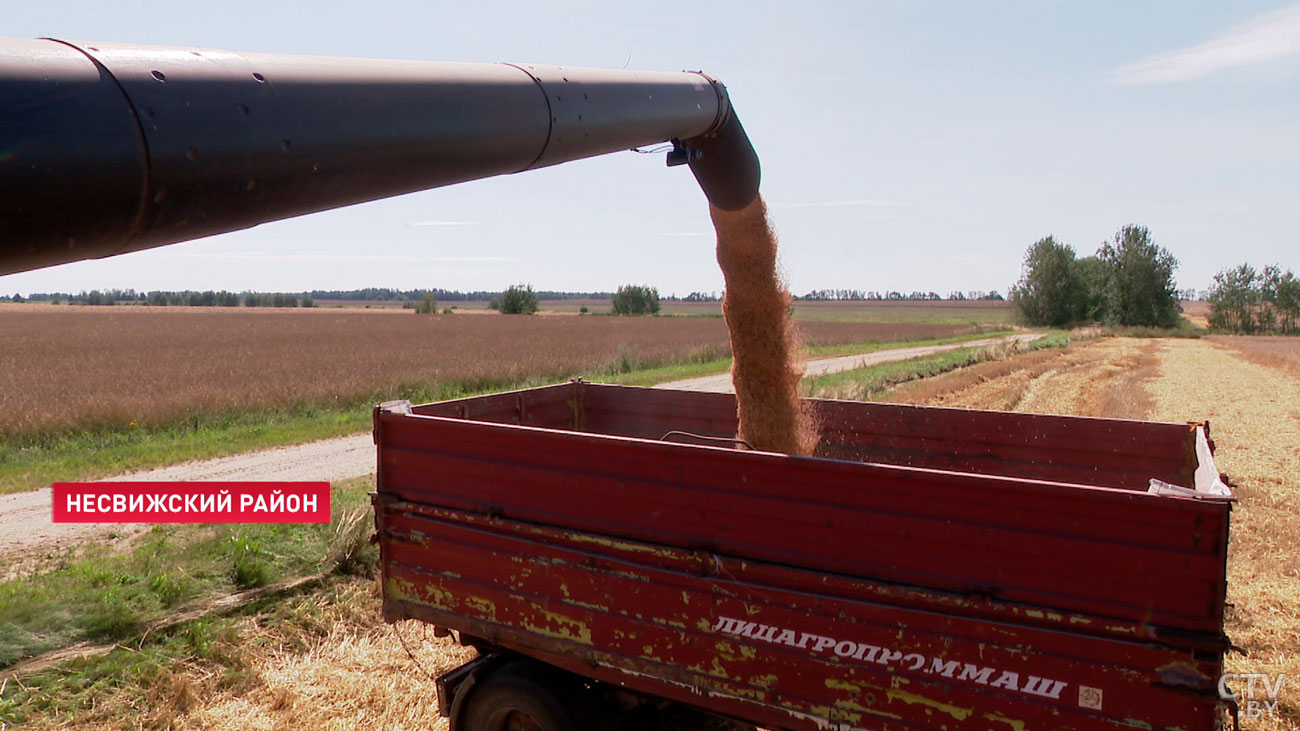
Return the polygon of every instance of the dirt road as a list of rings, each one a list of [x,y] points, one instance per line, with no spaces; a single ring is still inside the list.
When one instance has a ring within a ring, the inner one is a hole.
[[[961,343],[882,350],[869,353],[810,360],[805,362],[804,377],[811,377],[857,369],[888,362],[905,360],[944,351],[972,347],[984,347],[1002,344],[1031,342],[1045,336],[1038,333],[1022,333],[1009,336],[976,340]],[[733,391],[730,373],[663,383],[657,387],[689,391],[726,393]]]
[[[371,434],[361,434],[188,463],[107,478],[112,481],[213,481],[224,480],[333,481],[374,473],[375,455]],[[137,525],[51,523],[51,489],[44,489],[0,496],[0,555],[6,559],[0,566],[0,580],[35,571],[57,562],[75,545],[88,539],[98,537],[123,543],[142,528]]]

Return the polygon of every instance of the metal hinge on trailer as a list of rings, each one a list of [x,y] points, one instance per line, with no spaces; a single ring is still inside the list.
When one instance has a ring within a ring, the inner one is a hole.
[[[500,656],[493,654],[484,654],[437,677],[435,681],[437,693],[438,710],[441,717],[458,718],[458,714],[454,716],[479,678],[501,662]]]

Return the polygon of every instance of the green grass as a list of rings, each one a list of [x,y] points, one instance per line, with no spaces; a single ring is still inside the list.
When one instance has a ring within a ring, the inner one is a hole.
[[[127,427],[75,432],[59,432],[9,438],[0,443],[0,494],[48,486],[51,482],[93,478],[117,473],[242,452],[275,445],[296,443],[353,433],[365,428],[370,422],[369,408],[335,410],[316,407],[302,407],[288,410],[263,410],[213,416],[197,416],[183,422],[153,427]]]
[[[354,576],[333,576],[319,584],[185,622],[144,636],[135,636],[107,654],[69,661],[0,686],[0,730],[34,724],[59,728],[174,728],[178,717],[200,703],[203,697],[218,693],[238,694],[257,687],[256,659],[275,652],[303,652],[329,636],[330,628],[345,617],[366,625],[375,611],[368,595],[373,582]]]
[[[633,367],[623,372],[613,374],[602,381],[623,385],[649,386],[681,380],[722,374],[730,370],[732,359],[728,356],[719,356],[711,351],[704,351],[680,363],[640,368],[636,367],[635,354],[631,355]],[[942,338],[902,341],[880,342],[875,340],[853,344],[825,345],[805,347],[804,352],[806,358],[822,358],[873,352],[880,350],[965,342],[999,336],[1008,333],[1008,328],[1000,328]]]
[[[800,384],[801,395],[819,398],[844,398],[864,400],[879,396],[895,386],[906,382],[937,375],[998,357],[1005,352],[1017,353],[1069,345],[1069,333],[1064,331],[1052,331],[1043,338],[1029,343],[1019,344],[1007,352],[995,347],[958,348],[906,360],[889,362],[858,369],[806,379]]]
[[[131,471],[244,452],[256,449],[298,443],[361,432],[370,429],[373,406],[383,400],[405,398],[417,403],[428,402],[562,381],[566,376],[540,376],[520,381],[489,381],[466,383],[402,383],[386,393],[362,397],[346,403],[308,403],[277,409],[269,408],[214,414],[194,414],[178,422],[146,426],[118,425],[90,430],[48,432],[9,436],[0,441],[0,495],[50,486],[51,482],[90,479]]]
[[[328,524],[155,525],[126,552],[114,555],[97,542],[80,549],[70,548],[51,571],[0,583],[0,668],[29,657],[82,642],[109,643],[122,641],[183,607],[208,598],[325,571],[355,568],[365,562],[360,554],[375,550],[364,540],[370,533],[367,495],[374,487],[373,476],[337,483],[332,490],[332,522]]]
[[[1211,334],[1210,330],[1198,327],[1186,320],[1180,318],[1178,326],[1171,328],[1124,326],[1106,326],[1102,328],[1102,336],[1109,336],[1143,338],[1164,338],[1168,337],[1181,338],[1197,338]]]
[[[942,338],[888,342],[870,341],[865,343],[851,344],[810,346],[804,350],[809,358],[823,358],[872,352],[887,349],[894,349],[943,344],[951,344],[998,337],[1009,334],[1012,329],[1008,326],[983,327],[979,332],[973,332]]]

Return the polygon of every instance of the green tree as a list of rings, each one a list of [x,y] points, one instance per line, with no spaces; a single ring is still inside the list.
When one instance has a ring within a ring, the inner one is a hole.
[[[1291,271],[1282,271],[1278,265],[1269,265],[1259,272],[1246,263],[1224,270],[1215,275],[1208,299],[1211,307],[1209,322],[1213,328],[1244,334],[1276,332],[1290,334],[1300,333],[1300,282]]]
[[[493,300],[498,305],[493,309],[497,309],[504,314],[534,314],[538,309],[538,302],[537,297],[531,285],[522,284],[508,288],[499,299]]]
[[[1208,319],[1211,327],[1236,332],[1249,334],[1256,331],[1256,319],[1254,314],[1259,302],[1258,273],[1248,264],[1244,263],[1237,267],[1221,271],[1214,276],[1209,301],[1211,310]]]
[[[426,292],[423,296],[422,300],[416,305],[415,310],[416,314],[434,314],[438,312],[437,307],[438,307],[436,294],[432,292]]]
[[[1177,325],[1179,318],[1177,291],[1173,276],[1179,262],[1166,250],[1154,243],[1146,226],[1126,225],[1119,230],[1112,241],[1104,243],[1098,251],[1098,258],[1107,265],[1109,272],[1106,290],[1106,322],[1119,325],[1172,328]]]
[[[1295,334],[1300,320],[1300,282],[1291,271],[1282,272],[1278,265],[1271,265],[1264,268],[1262,286],[1262,299],[1271,306],[1268,314],[1269,328],[1274,329],[1284,334]]]
[[[1026,252],[1020,280],[1011,290],[1011,299],[1020,311],[1022,318],[1027,324],[1043,326],[1064,326],[1079,320],[1083,315],[1085,300],[1085,289],[1079,274],[1075,252],[1070,246],[1056,242],[1052,235],[1033,243]]]
[[[651,286],[633,285],[629,284],[619,287],[612,300],[612,312],[617,315],[640,315],[657,314],[660,310],[660,298],[657,289]]]
[[[1086,321],[1100,321],[1105,319],[1107,290],[1109,286],[1110,268],[1096,255],[1077,259],[1075,266],[1078,277],[1083,288],[1079,319]]]
[[[1290,271],[1286,271],[1275,284],[1276,305],[1278,310],[1281,330],[1284,334],[1297,334],[1300,330],[1300,280]]]

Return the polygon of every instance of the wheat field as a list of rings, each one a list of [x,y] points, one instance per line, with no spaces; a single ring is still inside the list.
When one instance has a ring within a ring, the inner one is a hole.
[[[644,365],[727,355],[728,333],[721,318],[695,317],[652,318],[449,314],[414,316],[410,310],[320,309],[301,310],[4,305],[0,315],[0,436],[60,429],[168,422],[194,414],[266,407],[403,398],[418,385],[455,383],[469,387],[502,385],[521,380],[600,376],[620,359]],[[819,321],[800,325],[804,343],[822,345],[943,337],[973,330],[973,325],[916,322],[902,323]]]

